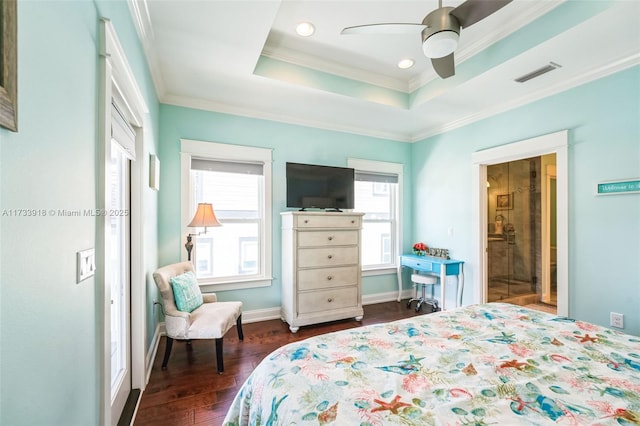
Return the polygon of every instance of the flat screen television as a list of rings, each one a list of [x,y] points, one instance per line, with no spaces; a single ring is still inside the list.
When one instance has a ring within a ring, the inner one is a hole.
[[[300,209],[315,208],[335,210],[354,209],[354,168],[336,167],[286,162],[287,207]]]

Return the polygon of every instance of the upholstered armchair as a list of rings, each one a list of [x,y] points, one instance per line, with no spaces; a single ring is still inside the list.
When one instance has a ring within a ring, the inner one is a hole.
[[[166,369],[174,339],[185,340],[189,343],[193,339],[215,339],[217,368],[220,375],[223,371],[223,336],[235,323],[239,339],[243,341],[243,334],[241,321],[242,307],[242,302],[237,301],[227,302],[218,302],[215,293],[202,294],[195,280],[195,275],[192,263],[188,261],[165,266],[159,269],[152,275],[161,293],[163,300],[167,341],[165,353],[161,369]]]

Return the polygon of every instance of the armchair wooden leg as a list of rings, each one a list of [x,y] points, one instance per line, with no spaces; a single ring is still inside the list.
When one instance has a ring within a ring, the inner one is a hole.
[[[167,337],[164,359],[163,358],[162,368],[164,371],[167,367],[167,364],[169,359],[172,348],[173,342],[174,339]]]
[[[238,337],[240,341],[243,341],[244,337],[242,327],[242,322],[241,320],[242,316],[240,315],[237,320],[236,322]]]
[[[216,352],[217,364],[218,374],[222,374],[224,369],[223,364],[223,340],[222,338],[219,338],[215,339]]]

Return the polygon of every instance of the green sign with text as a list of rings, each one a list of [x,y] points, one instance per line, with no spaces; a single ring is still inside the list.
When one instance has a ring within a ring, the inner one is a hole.
[[[630,180],[624,180],[605,182],[597,184],[597,194],[600,195],[616,194],[631,193],[640,193],[640,179],[634,179]]]

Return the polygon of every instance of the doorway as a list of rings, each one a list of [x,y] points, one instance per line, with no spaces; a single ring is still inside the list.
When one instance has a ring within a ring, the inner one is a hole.
[[[552,263],[548,261],[552,248],[550,239],[549,224],[551,213],[549,206],[555,206],[555,192],[550,191],[547,171],[555,168],[555,153],[495,164],[487,165],[487,302],[499,301],[530,307],[552,313],[556,313],[557,287],[550,284]]]
[[[131,298],[130,273],[131,257],[130,220],[129,216],[131,195],[130,186],[130,178],[131,158],[120,142],[114,139],[111,148],[111,170],[110,177],[111,205],[109,218],[111,237],[110,241],[111,305],[111,344],[110,348],[112,419],[119,419],[132,388],[131,375],[131,330],[130,325]]]
[[[496,206],[500,204],[500,214],[515,209],[515,194],[511,194],[508,186],[493,198],[490,205],[487,183],[491,166],[516,161],[525,160],[530,163],[529,159],[541,156],[540,170],[545,170],[544,165],[548,155],[555,155],[555,183],[556,195],[554,208],[556,212],[554,225],[556,245],[553,275],[555,279],[557,315],[569,316],[568,237],[568,131],[565,130],[472,153],[473,203],[473,249],[474,257],[472,261],[474,272],[472,279],[474,303],[485,303],[489,301],[489,224],[493,223],[494,235],[496,224]],[[510,237],[517,238],[510,226],[505,229],[505,224],[514,223],[502,219],[503,232],[507,245]],[[552,251],[540,250],[540,265],[551,263]],[[548,232],[542,232],[540,244],[544,247],[549,244],[545,239],[549,238]],[[548,209],[546,199],[540,195],[541,213]],[[543,214],[540,220],[542,230],[548,229],[541,223],[547,219]],[[530,292],[532,285],[530,281],[523,286]],[[546,181],[541,178],[540,185],[546,185]],[[521,192],[530,193],[528,187]],[[536,289],[538,285],[543,286],[537,278]],[[516,286],[509,289],[516,292]],[[506,215],[509,221],[511,216]]]

